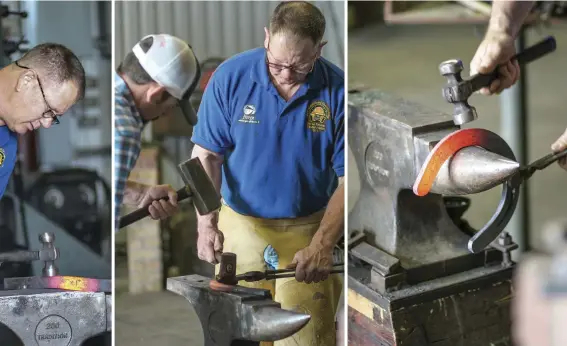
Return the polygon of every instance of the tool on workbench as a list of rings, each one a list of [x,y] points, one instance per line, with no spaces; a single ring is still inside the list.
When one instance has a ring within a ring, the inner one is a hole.
[[[213,183],[207,174],[198,158],[193,158],[178,165],[184,182],[186,186],[177,191],[179,202],[190,197],[200,215],[204,215],[217,210],[221,207],[221,202],[220,197]],[[119,229],[131,224],[150,215],[148,207],[144,207],[137,210],[120,218]]]
[[[453,118],[455,125],[461,125],[474,121],[477,117],[476,109],[468,104],[468,98],[475,92],[483,88],[488,86],[499,77],[498,67],[493,73],[487,75],[481,74],[477,74],[467,80],[462,80],[461,73],[463,69],[463,64],[461,60],[453,59],[442,62],[439,66],[440,74],[447,78],[447,84],[442,90],[442,94],[446,101],[454,105]],[[511,61],[516,60],[520,66],[524,65],[540,58],[556,50],[556,42],[554,37],[551,36],[530,47],[514,56]]]
[[[348,344],[353,346],[394,345],[432,345],[441,340],[449,345],[458,345],[474,339],[477,345],[495,344],[509,337],[511,280],[515,264],[508,257],[515,244],[511,237],[499,237],[494,245],[477,254],[468,251],[467,244],[474,229],[463,230],[462,206],[457,205],[459,211],[450,213],[446,196],[476,193],[502,185],[521,168],[507,142],[495,133],[483,131],[480,135],[486,146],[471,146],[448,154],[448,159],[438,163],[438,169],[428,194],[419,197],[411,190],[433,147],[458,129],[450,115],[374,89],[360,89],[348,92],[348,143],[356,164],[353,172],[360,182],[360,193],[348,216],[349,245],[348,296]],[[474,315],[484,318],[468,318]]]
[[[211,279],[198,275],[167,278],[167,289],[172,292],[181,295],[189,301],[201,322],[204,339],[204,346],[259,346],[261,341],[275,341],[284,339],[298,332],[310,321],[310,316],[306,314],[282,309],[280,304],[274,301],[269,290],[226,285],[224,289],[212,289]]]

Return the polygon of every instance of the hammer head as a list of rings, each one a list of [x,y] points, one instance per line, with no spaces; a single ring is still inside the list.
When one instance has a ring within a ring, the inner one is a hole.
[[[469,83],[463,82],[461,75],[463,68],[462,60],[453,59],[442,62],[439,66],[439,71],[447,80],[447,85],[441,90],[446,101],[454,105],[453,119],[456,125],[462,125],[474,121],[477,117],[476,109],[468,104],[468,99],[473,93]]]
[[[236,285],[237,283],[235,271],[236,269],[236,259],[237,257],[235,253],[222,253],[219,268],[219,273],[217,277],[217,281],[223,284],[232,285]]]
[[[212,181],[207,174],[198,158],[193,158],[178,165],[185,185],[188,186],[191,192],[193,202],[200,215],[204,215],[217,210],[221,207],[221,200],[219,195],[216,190]]]
[[[54,244],[55,238],[55,234],[48,232],[46,232],[39,235],[39,240],[42,245],[42,250],[39,250],[40,260],[44,261],[44,267],[42,272],[43,276],[48,277],[56,276],[60,273],[54,261],[59,258],[59,252],[57,248],[56,249]]]

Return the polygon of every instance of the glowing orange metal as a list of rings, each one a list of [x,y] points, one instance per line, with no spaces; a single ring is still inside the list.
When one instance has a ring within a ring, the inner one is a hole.
[[[484,147],[487,143],[489,132],[483,129],[462,129],[452,133],[441,140],[433,149],[428,156],[414,184],[413,189],[414,193],[419,196],[424,196],[429,193],[438,174],[443,164],[451,157],[460,150],[466,147],[473,146],[477,146]]]
[[[233,285],[229,285],[221,283],[216,280],[211,280],[209,286],[212,290],[225,292],[229,292],[233,291],[234,287]]]
[[[101,288],[97,279],[69,276],[56,276],[52,277],[46,277],[45,280],[47,287],[46,288],[58,289],[74,291],[89,292],[97,292]]]

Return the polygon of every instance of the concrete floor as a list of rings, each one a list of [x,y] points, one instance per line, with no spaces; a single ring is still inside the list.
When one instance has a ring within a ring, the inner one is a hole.
[[[453,109],[441,96],[441,89],[446,79],[439,75],[437,68],[440,62],[453,58],[462,59],[468,76],[468,65],[482,37],[475,33],[474,26],[378,26],[361,29],[350,34],[348,45],[348,83],[359,82],[451,114]],[[541,33],[529,32],[528,46],[548,35],[554,35],[558,41],[556,52],[530,65],[527,75],[528,83],[528,97],[529,157],[532,161],[548,153],[551,145],[567,127],[567,111],[563,102],[567,92],[567,79],[564,74],[567,49],[567,25],[559,25]],[[567,173],[555,165],[535,174],[529,185],[532,240],[537,246],[539,231],[547,220],[564,216],[566,211]],[[480,118],[469,127],[486,128],[500,134],[499,98],[476,95],[470,99],[470,104],[476,107]],[[480,227],[493,215],[499,199],[500,189],[498,188],[472,196],[472,206],[465,215],[473,226]],[[348,201],[350,206],[354,205],[360,187],[355,163],[349,150]]]
[[[178,346],[184,345],[199,346],[203,345],[202,329],[196,314],[188,301],[182,297],[167,291],[132,295],[127,293],[128,277],[125,257],[117,257],[116,262],[115,325],[116,345],[125,346],[151,345]]]
[[[159,292],[136,295],[125,295],[116,300],[116,326],[115,330],[116,338],[116,345],[125,346],[152,345],[175,346],[187,345],[196,346],[203,345],[202,329],[198,319],[188,302],[184,298],[168,292]]]
[[[451,112],[450,106],[444,102],[440,95],[440,89],[444,82],[437,69],[439,62],[451,58],[462,58],[465,62],[471,58],[479,41],[470,26],[418,27],[413,26],[399,27],[376,26],[349,34],[349,81],[362,82],[445,112]],[[134,296],[118,293],[116,299],[116,344],[121,346],[140,345],[202,345],[201,329],[195,314],[184,299],[169,293],[164,292]],[[565,53],[567,49],[567,26],[554,27],[550,32],[556,35],[558,47],[555,53],[532,65],[528,73],[529,83],[529,154],[532,159],[547,154],[550,145],[563,131],[567,125],[567,113],[562,102],[567,90],[567,82],[564,71]],[[545,220],[564,216],[567,191],[567,173],[555,166],[534,175],[530,189],[531,195],[532,227],[535,236]],[[499,132],[499,103],[497,97],[487,98],[475,95],[470,103],[477,108],[479,119],[472,125]],[[499,192],[495,190],[473,196],[473,205],[467,215],[473,226],[481,226],[492,214],[497,203]],[[351,206],[356,199],[358,184],[353,161],[349,157],[349,190],[348,201]],[[127,281],[125,267],[117,259],[117,283]],[[531,34],[529,42],[536,40],[539,36]]]

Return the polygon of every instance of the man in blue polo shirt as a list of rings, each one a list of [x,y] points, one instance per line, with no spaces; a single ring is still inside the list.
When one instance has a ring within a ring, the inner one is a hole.
[[[22,58],[0,70],[0,198],[2,197],[14,168],[17,152],[17,134],[22,134],[42,127],[46,128],[59,123],[58,117],[67,112],[70,107],[83,98],[85,89],[85,75],[83,67],[76,55],[67,48],[61,45],[52,43],[46,43],[37,46],[28,51]]]
[[[321,56],[326,21],[320,10],[308,2],[283,2],[276,7],[265,35],[264,47],[244,52],[225,61],[214,73],[203,96],[192,140],[195,144],[193,156],[198,157],[221,193],[224,205],[219,213],[198,217],[198,252],[201,259],[216,264],[221,251],[237,253],[237,272],[296,267],[296,278],[252,283],[251,287],[269,288],[282,307],[309,313],[313,319],[298,334],[275,344],[280,345],[335,345],[334,317],[342,285],[340,275],[328,275],[333,263],[333,248],[343,234],[344,218],[344,87],[344,72]]]

